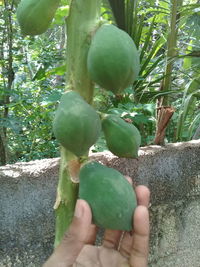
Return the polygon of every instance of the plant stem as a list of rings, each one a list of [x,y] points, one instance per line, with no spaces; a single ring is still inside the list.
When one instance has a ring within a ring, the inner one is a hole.
[[[172,1],[170,25],[170,31],[168,36],[167,49],[167,61],[165,73],[165,78],[164,78],[162,90],[166,90],[166,91],[171,89],[172,76],[173,64],[174,59],[177,55],[177,43],[178,27],[180,16],[180,8],[182,5],[183,0],[175,0],[177,1]],[[167,96],[166,95],[163,99],[163,105],[169,105]]]
[[[74,183],[71,179],[70,171],[69,170],[69,166],[70,162],[72,162],[77,159],[74,155],[63,148],[61,148],[60,170],[59,171],[59,181],[57,191],[57,198],[54,207],[56,211],[56,227],[55,244],[55,248],[60,243],[67,228],[71,221],[73,214],[76,201],[78,193],[78,183]]]
[[[167,50],[166,66],[165,73],[165,77],[161,85],[160,90],[162,90],[167,91],[171,89],[172,77],[173,63],[174,59],[177,55],[177,45],[178,27],[180,16],[180,7],[182,6],[183,0],[177,0],[175,1],[171,1],[172,6],[171,8],[170,31],[168,35]],[[156,133],[154,143],[158,145],[162,145],[164,144],[165,134],[166,129],[169,122],[174,112],[173,108],[169,107],[169,101],[168,96],[164,96],[159,99],[157,103],[157,118]]]
[[[92,82],[89,77],[87,70],[87,56],[93,32],[95,31],[98,25],[100,14],[101,0],[71,0],[69,15],[66,20],[67,36],[67,79],[66,90],[74,90],[80,93],[81,96],[89,103],[91,103],[93,98],[93,91],[94,87]],[[77,178],[80,167],[80,161],[77,157],[65,149],[61,147],[61,156],[59,177],[59,181],[57,191],[57,199],[54,207],[56,211],[56,223],[55,246],[58,246],[62,239],[65,232],[68,228],[71,222],[73,216],[75,205],[78,195],[78,182]]]
[[[66,22],[67,32],[67,89],[78,91],[85,99],[88,103],[92,103],[93,93],[93,84],[88,74],[87,69],[87,56],[92,34],[98,26],[100,13],[101,0],[72,0],[69,15]]]

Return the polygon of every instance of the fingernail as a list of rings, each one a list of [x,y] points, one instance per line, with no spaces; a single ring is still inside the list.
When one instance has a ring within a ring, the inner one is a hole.
[[[83,215],[84,210],[82,204],[81,206],[81,201],[79,200],[78,199],[76,205],[75,209],[74,216],[78,218],[81,218]]]

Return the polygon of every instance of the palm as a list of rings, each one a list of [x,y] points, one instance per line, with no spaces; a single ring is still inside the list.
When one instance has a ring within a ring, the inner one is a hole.
[[[94,246],[90,245],[85,245],[76,261],[76,263],[72,266],[92,267],[99,266],[106,267],[115,266],[115,267],[119,266],[121,267],[130,266],[129,261],[128,259],[121,255],[122,254],[114,249],[110,249],[103,246],[99,247]]]

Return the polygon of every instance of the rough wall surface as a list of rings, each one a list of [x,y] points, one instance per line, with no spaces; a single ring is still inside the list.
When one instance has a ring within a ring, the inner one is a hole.
[[[139,159],[120,159],[114,156],[110,153],[100,153],[92,155],[92,158],[117,169],[126,175],[131,176],[136,184],[145,184],[151,189],[151,230],[150,247],[149,266],[156,267],[166,267],[170,266],[183,267],[200,267],[200,140],[184,143],[170,144],[164,147],[156,146],[152,146],[141,148]],[[58,175],[58,171],[59,159],[44,159],[44,160],[13,164],[0,167],[0,266],[40,266],[52,251],[54,235],[54,218],[53,205],[55,200]]]

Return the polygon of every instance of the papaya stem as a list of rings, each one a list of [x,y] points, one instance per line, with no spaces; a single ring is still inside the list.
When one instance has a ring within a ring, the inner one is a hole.
[[[66,150],[66,149],[62,147],[61,150],[60,168],[59,173],[59,181],[57,189],[57,196],[56,201],[54,207],[56,214],[56,226],[55,243],[55,247],[57,247],[62,239],[65,232],[67,228],[70,223],[73,216],[74,209],[78,194],[78,183],[73,182],[70,175],[70,167],[69,167],[71,162],[77,162],[77,166],[79,166],[78,161],[79,163],[78,158],[74,155]]]
[[[88,103],[92,103],[94,85],[89,76],[87,69],[87,56],[90,45],[92,35],[96,28],[100,25],[99,23],[101,0],[72,0],[71,4],[68,18],[66,20],[67,38],[67,47],[66,51],[67,55],[67,88],[79,92],[82,96]]]
[[[67,63],[66,90],[76,90],[88,103],[92,103],[94,86],[87,72],[87,56],[93,31],[97,28],[100,15],[101,0],[72,0],[70,6],[69,15],[66,20],[67,38],[67,57],[66,59]],[[57,247],[61,241],[65,232],[68,228],[71,222],[73,215],[76,202],[78,195],[78,175],[81,163],[81,160],[71,153],[62,147],[61,150],[61,155],[59,177],[59,181],[57,191],[57,198],[54,206],[56,215],[55,247]],[[82,155],[86,157],[88,155]]]

